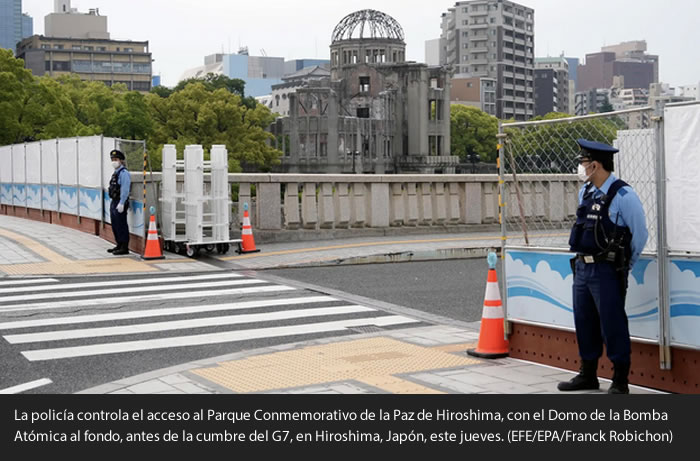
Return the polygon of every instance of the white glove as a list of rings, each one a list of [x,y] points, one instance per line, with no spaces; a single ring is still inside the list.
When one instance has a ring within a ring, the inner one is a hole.
[[[119,203],[116,208],[118,212],[120,214],[124,212],[124,204],[120,203]]]

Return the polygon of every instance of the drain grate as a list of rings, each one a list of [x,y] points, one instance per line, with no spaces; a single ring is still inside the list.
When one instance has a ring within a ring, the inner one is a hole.
[[[384,329],[386,328],[370,325],[366,326],[362,326],[350,327],[347,329],[358,333],[374,333],[387,331]]]

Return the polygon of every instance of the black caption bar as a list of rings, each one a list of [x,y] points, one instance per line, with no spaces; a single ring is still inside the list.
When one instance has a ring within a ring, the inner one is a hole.
[[[162,452],[180,453],[184,450],[233,450],[237,453],[260,453],[263,449],[282,450],[288,454],[307,452],[312,453],[327,449],[373,453],[381,451],[413,453],[427,449],[432,453],[469,449],[471,453],[529,449],[577,451],[610,447],[623,447],[627,453],[648,453],[648,449],[695,450],[700,440],[696,431],[700,405],[699,397],[674,395],[644,396],[554,395],[460,395],[438,396],[347,395],[337,396],[317,395],[133,396],[78,396],[33,395],[0,397],[0,448],[30,453],[35,450],[82,452],[113,452],[151,446]]]

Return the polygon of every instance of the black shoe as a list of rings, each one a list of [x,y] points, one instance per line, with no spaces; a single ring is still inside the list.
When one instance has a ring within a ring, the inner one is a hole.
[[[597,370],[598,360],[582,360],[580,370],[578,375],[568,381],[560,382],[557,387],[560,391],[596,390],[600,387],[597,377]]]
[[[608,390],[608,394],[629,394],[628,379],[628,375],[630,367],[630,362],[622,363],[618,362],[613,364],[614,366],[614,372],[612,380],[612,384]]]
[[[112,254],[115,255],[128,255],[129,253],[128,247],[127,245],[123,245],[113,251]]]
[[[113,248],[107,249],[108,254],[109,253],[112,253],[117,250],[120,249],[120,245],[118,244]]]

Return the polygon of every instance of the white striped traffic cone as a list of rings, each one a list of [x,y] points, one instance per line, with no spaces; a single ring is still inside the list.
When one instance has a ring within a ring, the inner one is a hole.
[[[243,224],[242,228],[241,237],[242,243],[237,253],[248,253],[259,252],[260,250],[256,249],[253,235],[252,228],[249,217],[248,206],[247,201],[244,205],[244,211]]]
[[[161,251],[160,242],[157,231],[154,210],[152,210],[151,213],[148,234],[144,253],[141,259],[148,260],[165,259]]]
[[[495,269],[495,265],[496,257],[495,253],[489,253],[489,260],[490,267],[488,273],[487,283],[483,308],[479,339],[478,344],[476,349],[471,349],[467,351],[469,355],[482,358],[500,358],[508,356],[509,352],[509,345],[504,333],[504,314],[498,284],[497,273]]]

